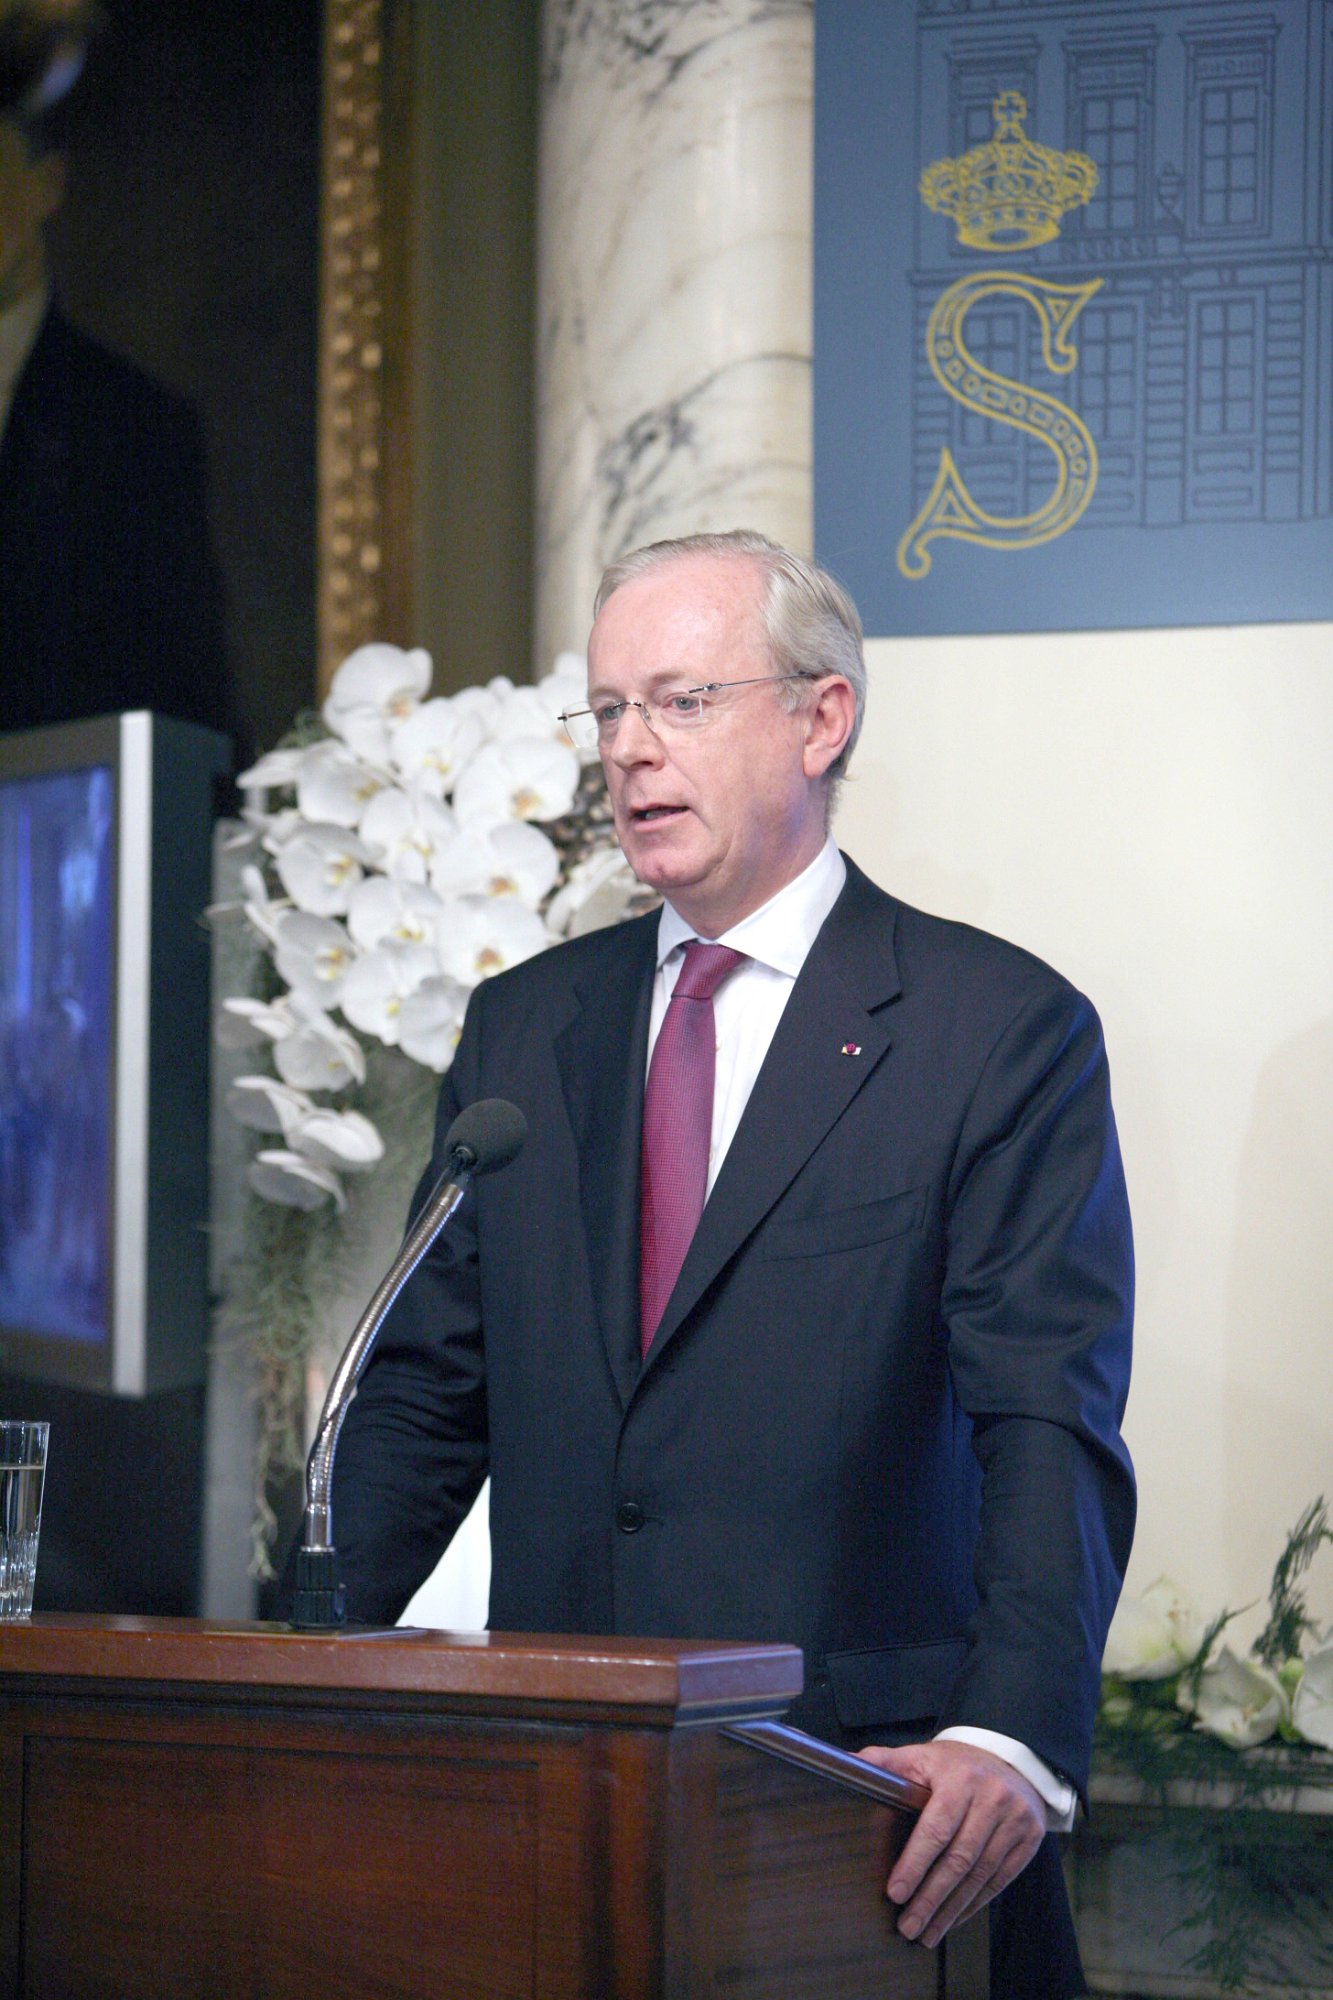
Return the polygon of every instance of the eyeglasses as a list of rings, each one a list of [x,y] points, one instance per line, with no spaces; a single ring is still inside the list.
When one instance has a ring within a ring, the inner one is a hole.
[[[668,687],[645,699],[604,699],[589,707],[562,713],[558,718],[574,746],[580,749],[589,749],[612,742],[628,710],[635,709],[652,734],[693,732],[705,727],[725,704],[714,697],[734,689],[758,685],[814,679],[807,673],[767,675],[729,682],[714,682],[687,687]]]

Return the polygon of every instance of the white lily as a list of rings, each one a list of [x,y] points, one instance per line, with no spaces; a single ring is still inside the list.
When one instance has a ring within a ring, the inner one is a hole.
[[[344,926],[329,917],[314,916],[302,911],[288,911],[278,919],[276,929],[275,964],[290,988],[318,1007],[327,1008],[338,1004],[343,982],[357,955]]]
[[[551,840],[535,826],[522,821],[507,821],[490,828],[478,826],[462,829],[437,852],[432,869],[432,884],[442,897],[469,894],[492,896],[515,896],[535,910],[549,892],[559,874],[559,855]]]
[[[277,850],[276,867],[284,888],[300,910],[326,918],[345,914],[351,890],[358,884],[371,857],[365,845],[352,830],[329,823],[302,823]]]
[[[348,929],[353,940],[364,950],[371,950],[386,938],[413,943],[433,943],[440,910],[440,898],[430,886],[373,874],[360,883],[349,900]]]
[[[485,978],[526,960],[552,941],[540,918],[516,899],[469,895],[453,899],[444,906],[437,936],[440,963],[445,973],[470,989]]]
[[[570,938],[619,922],[640,886],[618,845],[595,851],[572,869],[565,887],[555,894],[545,914],[548,927],[558,935]]]
[[[300,813],[308,822],[321,822],[352,828],[358,827],[372,798],[389,782],[387,774],[374,768],[338,741],[318,743],[305,752],[297,782],[297,802]]]
[[[259,1152],[250,1166],[248,1177],[252,1188],[261,1198],[274,1203],[309,1210],[332,1198],[339,1212],[345,1211],[346,1199],[339,1176],[330,1169],[287,1149],[266,1149]]]
[[[1297,1731],[1307,1741],[1333,1751],[1333,1641],[1318,1647],[1307,1659],[1293,1699],[1292,1720]]]
[[[371,803],[362,822],[361,837],[376,854],[376,866],[389,876],[401,880],[419,883],[427,882],[436,853],[454,833],[456,822],[447,803],[415,785],[406,791],[397,787],[385,788]]]
[[[290,1030],[274,1044],[273,1059],[282,1081],[300,1090],[338,1091],[355,1081],[364,1082],[366,1073],[365,1054],[355,1036],[303,996],[293,993],[288,1011],[291,1018]]]
[[[1239,1658],[1225,1645],[1200,1677],[1197,1696],[1192,1702],[1189,1689],[1183,1682],[1178,1696],[1180,1707],[1193,1716],[1195,1725],[1238,1750],[1266,1741],[1289,1713],[1288,1699],[1277,1674],[1257,1661]]]
[[[450,792],[458,774],[486,740],[489,732],[488,722],[475,706],[463,703],[457,697],[437,697],[425,702],[392,729],[390,740],[392,763],[406,783],[415,782],[438,798]]]
[[[405,1055],[440,1074],[448,1068],[456,1049],[467,1001],[467,990],[456,979],[436,974],[426,979],[410,994],[402,999],[398,1014],[399,1044]]]
[[[455,785],[454,804],[460,824],[494,825],[508,819],[554,821],[570,811],[579,779],[579,760],[573,749],[548,737],[525,735],[503,742],[490,742],[482,748]]]
[[[314,1108],[312,1101],[302,1092],[270,1076],[255,1075],[236,1078],[227,1092],[227,1106],[239,1123],[259,1131],[285,1134]]]
[[[384,1142],[371,1120],[356,1111],[317,1107],[295,1125],[288,1135],[289,1146],[304,1158],[324,1167],[356,1172],[369,1171],[384,1157]]]
[[[358,648],[336,669],[321,714],[330,731],[342,738],[357,755],[373,765],[385,766],[390,758],[390,730],[408,716],[429,691],[432,669],[431,657],[422,649],[405,650],[389,644],[373,643]]]
[[[1156,1680],[1168,1678],[1194,1659],[1204,1635],[1204,1624],[1195,1604],[1173,1580],[1165,1576],[1157,1579],[1140,1598],[1122,1596],[1112,1620],[1102,1662],[1103,1670],[1125,1680]]]
[[[364,953],[349,971],[342,990],[341,1005],[345,1017],[364,1033],[373,1035],[389,1047],[397,1045],[399,1038],[399,1016],[402,1002],[426,980],[439,974],[440,965],[435,951],[430,946],[387,940],[375,949]]]

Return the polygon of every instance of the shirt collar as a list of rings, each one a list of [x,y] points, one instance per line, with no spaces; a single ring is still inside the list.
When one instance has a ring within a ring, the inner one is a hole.
[[[812,863],[770,900],[724,933],[716,940],[793,979],[799,973],[818,932],[839,897],[846,878],[846,864],[831,835]],[[664,903],[659,922],[656,963],[660,969],[669,956],[699,934],[669,903]]]

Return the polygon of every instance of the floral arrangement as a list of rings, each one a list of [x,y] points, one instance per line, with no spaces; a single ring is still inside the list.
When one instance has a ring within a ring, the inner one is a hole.
[[[1168,1850],[1184,1913],[1175,1928],[1194,1944],[1185,1964],[1224,1994],[1271,1990],[1333,1973],[1333,1949],[1327,1933],[1327,1865],[1292,1836],[1291,1808],[1303,1786],[1333,1784],[1333,1627],[1323,1633],[1307,1608],[1301,1580],[1322,1546],[1333,1541],[1327,1506],[1321,1497],[1309,1505],[1289,1534],[1272,1575],[1265,1625],[1243,1654],[1222,1640],[1237,1613],[1223,1611],[1207,1625],[1190,1596],[1168,1577],[1159,1578],[1139,1597],[1121,1599],[1105,1647],[1096,1749],[1099,1768],[1138,1780]]]
[[[411,1183],[427,1156],[434,1087],[452,1059],[469,994],[482,980],[565,938],[619,919],[645,902],[616,842],[599,762],[571,748],[557,716],[584,699],[584,660],[566,653],[536,687],[503,679],[431,699],[431,662],[426,652],[373,643],[356,650],[337,670],[322,708],[241,776],[240,897],[210,913],[216,921],[240,919],[252,949],[216,1024],[221,1046],[265,1057],[229,1083],[227,1106],[254,1135],[244,1250],[231,1271],[225,1322],[243,1340],[257,1377],[261,1421],[256,1478],[255,1570],[266,1576],[276,1527],[268,1490],[275,1474],[303,1463],[306,1367],[329,1305],[373,1219],[402,1220]]]
[[[1104,1731],[1170,1736],[1192,1726],[1234,1750],[1249,1749],[1273,1739],[1333,1750],[1333,1630],[1321,1636],[1296,1585],[1322,1543],[1333,1541],[1323,1498],[1311,1503],[1291,1533],[1273,1574],[1267,1622],[1248,1655],[1240,1656],[1219,1640],[1236,1613],[1224,1612],[1207,1627],[1194,1601],[1168,1577],[1159,1578],[1140,1598],[1122,1597],[1111,1626],[1104,1655],[1101,1718]],[[1311,1638],[1316,1644],[1306,1656],[1304,1649]]]

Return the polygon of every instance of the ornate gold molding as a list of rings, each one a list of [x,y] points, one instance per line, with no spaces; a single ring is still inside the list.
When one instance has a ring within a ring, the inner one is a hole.
[[[411,467],[405,463],[411,424],[392,405],[411,379],[402,354],[397,367],[385,366],[394,340],[406,333],[406,298],[402,280],[404,165],[410,153],[409,117],[394,136],[401,161],[391,159],[385,142],[410,43],[410,8],[405,0],[326,0],[325,28],[318,414],[318,683],[321,696],[335,667],[350,649],[371,639],[399,637],[409,568],[394,545]]]

